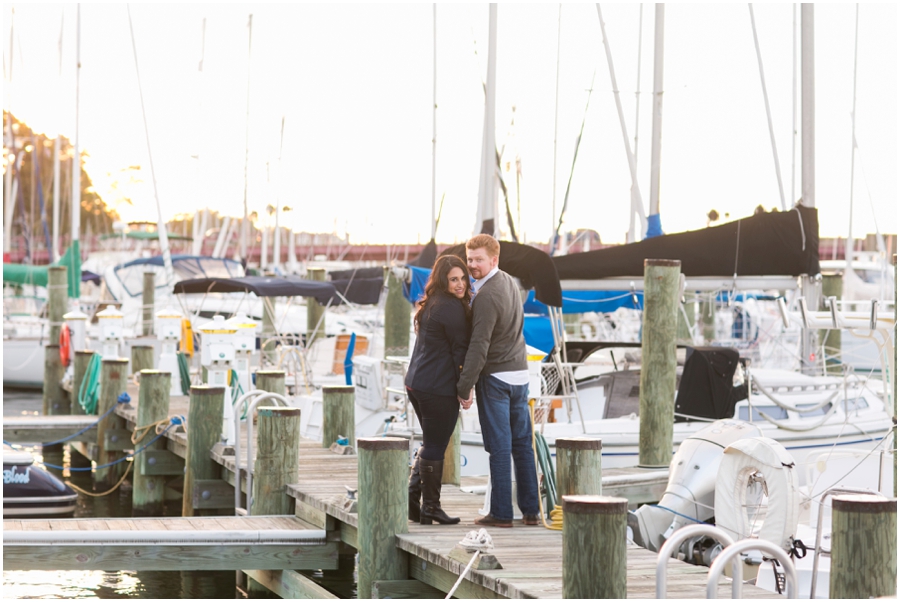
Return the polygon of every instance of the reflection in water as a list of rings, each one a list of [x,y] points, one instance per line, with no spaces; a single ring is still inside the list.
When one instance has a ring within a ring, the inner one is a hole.
[[[55,598],[74,599],[95,598],[106,599],[129,598],[169,599],[222,599],[245,598],[245,594],[236,584],[235,570],[217,571],[53,571],[31,570],[27,571],[3,571],[3,599],[38,599]],[[108,517],[132,517],[132,485],[129,477],[117,490],[106,496],[92,497],[79,492],[74,518]],[[340,569],[332,571],[303,571],[304,574],[342,598],[355,598],[355,564],[352,557],[342,558]],[[50,472],[87,491],[92,491],[91,473],[69,470],[78,466],[79,454],[70,454],[68,448],[41,456],[42,449],[38,446],[30,449],[42,462],[66,468],[62,470],[47,468]],[[6,416],[39,415],[42,402],[40,393],[3,391],[3,412]],[[181,500],[167,502],[163,516],[176,517],[181,515]]]

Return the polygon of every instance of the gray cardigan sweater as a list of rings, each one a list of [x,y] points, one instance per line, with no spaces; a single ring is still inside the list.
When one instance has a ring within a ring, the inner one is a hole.
[[[469,394],[480,376],[494,373],[527,369],[526,350],[523,332],[524,318],[523,308],[518,288],[513,278],[501,270],[485,282],[473,299],[472,310],[472,332],[457,390],[459,397],[468,398]]]

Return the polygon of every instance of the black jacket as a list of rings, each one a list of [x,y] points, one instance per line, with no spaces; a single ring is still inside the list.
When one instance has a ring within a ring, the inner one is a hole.
[[[405,385],[414,390],[432,394],[456,397],[457,383],[469,343],[470,327],[463,302],[447,294],[441,294],[434,299],[423,315],[418,328],[418,334],[405,380]]]

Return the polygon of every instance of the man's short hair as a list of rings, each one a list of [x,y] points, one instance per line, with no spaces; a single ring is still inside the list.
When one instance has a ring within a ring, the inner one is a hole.
[[[489,257],[499,257],[500,251],[500,246],[498,241],[492,236],[488,234],[478,234],[469,239],[466,244],[466,250],[474,250],[484,248]]]

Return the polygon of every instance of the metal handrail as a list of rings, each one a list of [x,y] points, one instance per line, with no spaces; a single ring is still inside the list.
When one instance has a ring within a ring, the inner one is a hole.
[[[819,502],[820,506],[817,518],[816,539],[814,551],[810,591],[810,600],[815,598],[818,574],[819,570],[819,557],[821,550],[822,533],[824,512],[824,504],[827,497],[837,494],[863,494],[883,496],[878,492],[860,488],[840,487],[835,487],[825,491],[821,496]]]
[[[790,599],[797,599],[797,572],[789,555],[780,547],[770,541],[755,539],[745,539],[725,548],[712,564],[708,573],[707,592],[707,599],[716,599],[718,580],[721,576],[727,563],[737,558],[739,554],[751,550],[758,550],[772,555],[785,567],[786,589],[786,597]]]
[[[280,401],[285,407],[289,407],[288,399],[279,394],[255,389],[239,397],[232,405],[232,414],[235,430],[235,491],[234,495],[235,505],[235,515],[250,515],[252,506],[252,482],[253,450],[252,444],[253,438],[253,429],[252,412],[260,402],[269,399]],[[241,446],[239,409],[241,404],[252,397],[256,398],[248,405],[247,414],[250,418],[248,422],[247,437],[248,457],[246,469],[247,477],[247,508],[240,507],[240,496]]]
[[[656,599],[666,599],[668,561],[685,540],[698,536],[707,536],[714,539],[726,547],[734,544],[733,538],[723,529],[707,524],[697,524],[683,527],[675,531],[665,542],[658,552],[658,556],[656,572]],[[740,558],[735,557],[733,564],[733,571],[732,598],[737,599],[741,598],[742,581],[741,577]]]

